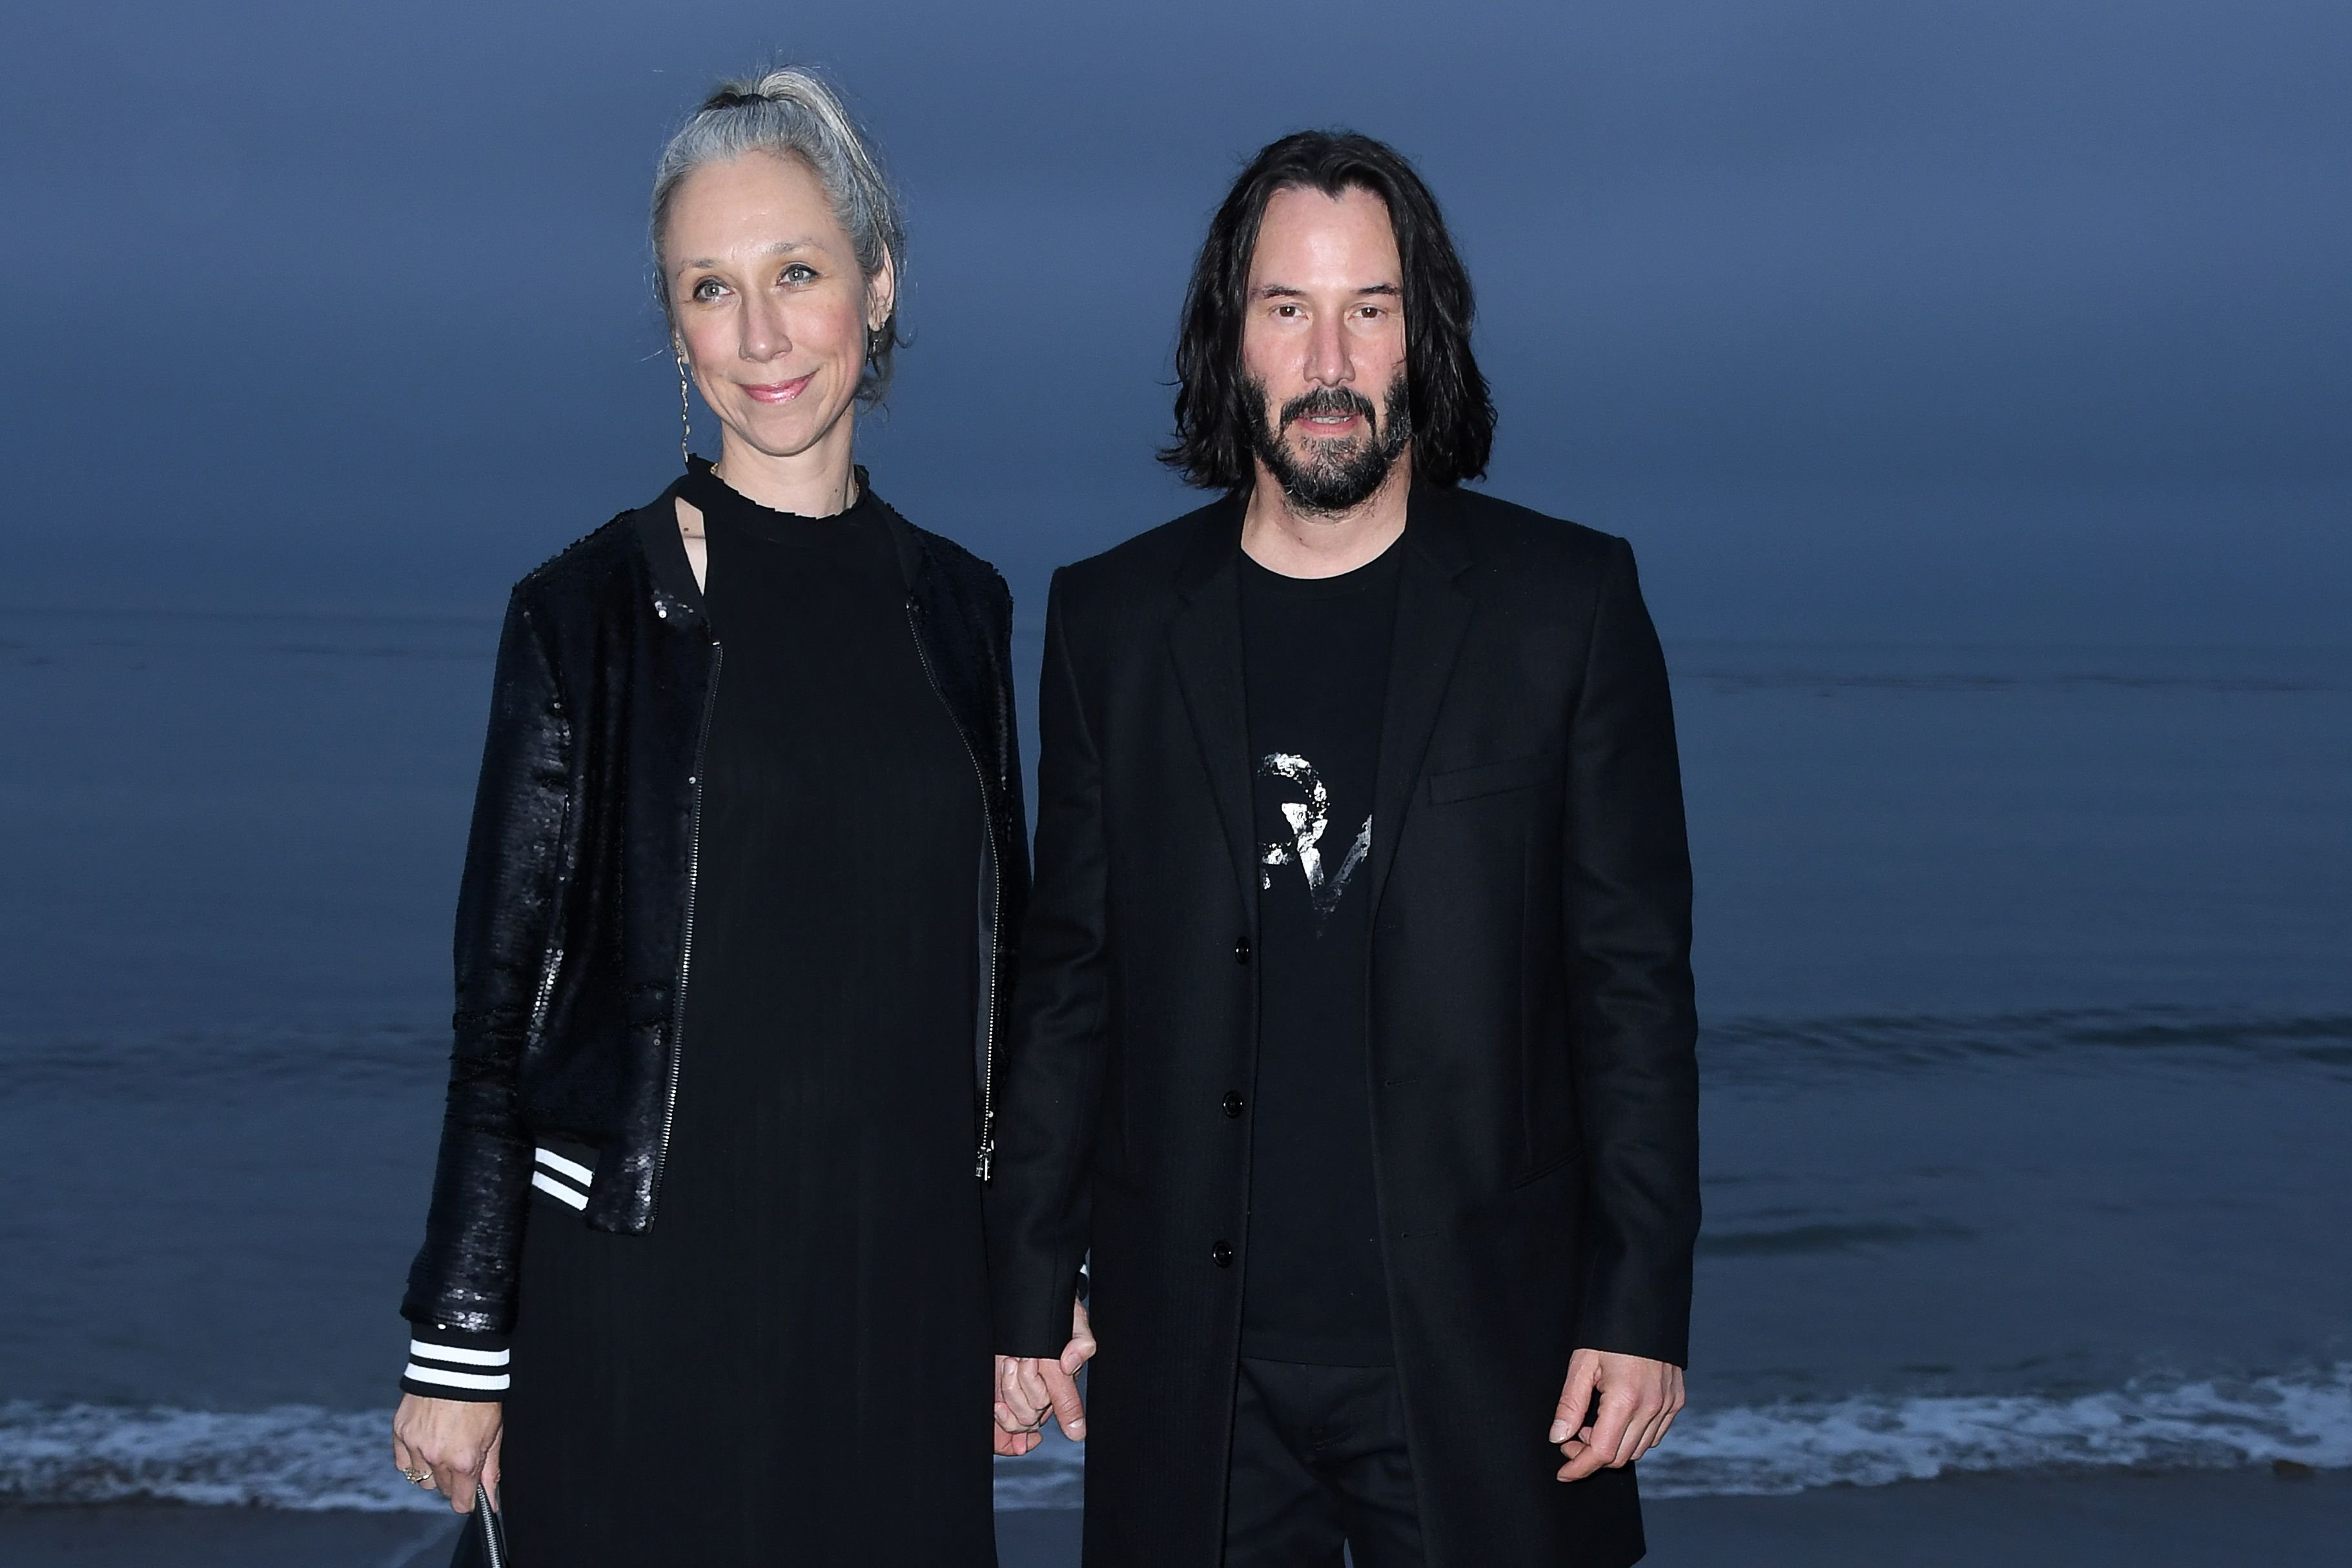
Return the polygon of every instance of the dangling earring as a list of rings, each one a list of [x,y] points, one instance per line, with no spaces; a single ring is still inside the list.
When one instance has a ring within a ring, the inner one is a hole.
[[[688,399],[688,374],[686,358],[681,351],[676,357],[679,383],[681,419],[680,448],[682,464],[690,467],[691,455],[688,446],[691,432],[690,404]]]

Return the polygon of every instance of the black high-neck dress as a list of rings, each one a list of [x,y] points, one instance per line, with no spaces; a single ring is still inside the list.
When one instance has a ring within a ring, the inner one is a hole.
[[[920,660],[887,520],[869,493],[841,516],[814,519],[768,511],[704,481],[688,492],[706,512],[709,623],[723,651],[705,754],[698,883],[675,1122],[654,1225],[641,1237],[591,1232],[568,1207],[535,1193],[523,1260],[502,1459],[509,1544],[521,1568],[716,1564],[992,1565],[990,1353],[979,1192],[972,1172],[973,1040],[979,959],[974,873],[985,829],[973,760]]]

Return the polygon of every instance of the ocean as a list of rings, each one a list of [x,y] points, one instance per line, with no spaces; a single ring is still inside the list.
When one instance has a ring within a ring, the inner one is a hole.
[[[1688,1410],[1642,1473],[1654,1495],[1773,1492],[1977,1471],[2088,1472],[2271,1463],[2352,1468],[2352,651],[1812,645],[1670,641],[1697,874],[1706,1187]],[[447,935],[497,632],[487,619],[16,612],[0,628],[0,1503],[159,1500],[311,1510],[434,1507],[390,1469],[384,1437],[404,1342],[395,1305],[426,1200],[446,1046]],[[1067,1506],[1080,1494],[1075,1448],[1056,1437],[1038,1457],[999,1464],[1002,1507]]]

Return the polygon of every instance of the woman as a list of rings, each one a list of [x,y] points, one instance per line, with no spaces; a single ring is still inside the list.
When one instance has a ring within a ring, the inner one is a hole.
[[[895,200],[835,93],[792,68],[720,89],[669,142],[653,190],[651,237],[685,401],[688,377],[722,423],[721,453],[522,580],[509,608],[457,922],[456,1046],[433,1207],[402,1311],[413,1328],[394,1460],[466,1512],[481,1480],[523,1565],[684,1563],[992,1563],[989,1344],[979,1200],[989,1161],[988,1063],[1027,873],[1008,673],[1010,595],[989,565],[898,517],[851,461],[856,409],[881,395],[890,372],[903,238]]]

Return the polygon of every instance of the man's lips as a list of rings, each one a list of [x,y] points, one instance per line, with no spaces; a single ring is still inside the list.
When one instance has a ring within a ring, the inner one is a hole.
[[[813,379],[813,373],[785,382],[761,385],[744,384],[741,389],[746,395],[758,402],[770,404],[782,404],[793,401],[805,390]]]
[[[1347,434],[1361,422],[1361,414],[1352,411],[1345,413],[1323,413],[1302,415],[1292,422],[1311,434],[1325,435]]]

